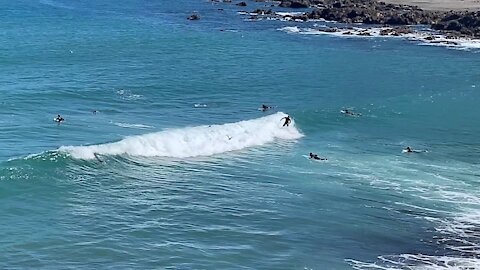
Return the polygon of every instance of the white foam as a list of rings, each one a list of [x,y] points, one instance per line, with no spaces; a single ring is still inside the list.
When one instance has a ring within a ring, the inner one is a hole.
[[[114,124],[117,126],[125,128],[133,128],[144,129],[153,128],[153,126],[146,125],[140,124],[131,124],[127,123],[115,122]]]
[[[350,259],[345,260],[355,269],[367,269],[371,270],[375,269],[390,270],[398,269],[427,270],[450,269],[454,270],[475,269],[479,269],[480,265],[479,260],[474,258],[467,258],[448,256],[432,256],[417,254],[404,254],[396,256],[378,256],[379,261],[374,263],[368,263]]]
[[[305,12],[276,12],[277,15],[284,17],[288,16],[292,17],[295,16],[299,16],[305,14]]]
[[[300,33],[300,31],[301,31],[299,27],[295,26],[293,27],[284,27],[279,29],[279,30],[289,33]]]
[[[480,40],[476,39],[462,38],[448,38],[442,35],[439,35],[432,32],[422,32],[414,31],[410,33],[399,33],[396,35],[391,34],[393,33],[382,35],[381,30],[390,30],[395,28],[387,27],[374,28],[376,27],[366,28],[355,27],[347,28],[331,28],[327,27],[313,28],[300,28],[296,26],[291,27],[285,27],[277,29],[289,33],[293,33],[305,35],[327,35],[339,37],[354,38],[400,38],[420,42],[419,45],[438,46],[461,50],[470,49],[480,49]]]
[[[243,149],[249,147],[263,145],[274,141],[278,139],[288,140],[297,139],[303,136],[296,128],[293,120],[289,127],[282,127],[283,121],[280,120],[287,115],[281,112],[275,114],[251,120],[237,122],[220,125],[190,127],[186,128],[169,130],[137,136],[128,137],[120,141],[111,143],[87,146],[64,146],[60,147],[59,151],[64,152],[77,159],[94,159],[96,154],[105,155],[116,155],[172,157],[181,158],[199,156],[206,156]]]
[[[144,96],[142,95],[132,93],[130,90],[122,89],[120,89],[116,91],[117,95],[121,97],[121,98],[125,100],[132,101],[142,99],[144,99]]]

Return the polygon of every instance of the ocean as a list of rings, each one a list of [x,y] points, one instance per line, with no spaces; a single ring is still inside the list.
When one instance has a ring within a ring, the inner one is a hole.
[[[367,37],[362,38],[309,34],[308,29],[329,22],[253,21],[238,12],[271,5],[249,1],[247,7],[204,1],[138,1],[0,0],[2,20],[0,27],[0,269],[480,269],[480,50],[473,47],[426,46],[417,40],[405,38]],[[311,151],[328,160],[318,161],[307,158]],[[294,120],[288,127],[281,126],[287,114]],[[186,20],[194,11],[202,17],[197,21]],[[264,112],[258,109],[263,103],[274,107]],[[59,114],[66,120],[59,124],[52,120]],[[420,152],[402,153],[407,145]],[[342,115],[343,108],[360,115]]]

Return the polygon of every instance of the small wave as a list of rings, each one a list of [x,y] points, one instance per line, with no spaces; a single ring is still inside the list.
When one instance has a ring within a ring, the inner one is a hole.
[[[76,159],[94,159],[96,154],[105,155],[116,155],[172,157],[181,158],[199,156],[208,156],[225,152],[239,150],[249,147],[262,145],[272,142],[277,139],[289,140],[301,138],[303,135],[296,129],[294,121],[287,127],[282,127],[282,123],[281,119],[287,115],[283,113],[279,112],[275,114],[251,120],[237,122],[220,125],[190,127],[186,128],[169,130],[137,136],[128,137],[118,142],[87,146],[63,146],[59,148],[59,152],[64,152]]]
[[[279,30],[289,33],[300,33],[301,31],[301,29],[299,27],[295,26],[293,27],[284,27],[279,29]]]
[[[128,101],[132,101],[137,100],[144,99],[144,96],[139,94],[135,94],[133,93],[129,90],[124,89],[120,89],[116,91],[117,95],[121,97],[123,99]]]
[[[153,126],[146,125],[140,124],[133,124],[125,123],[115,122],[114,124],[117,126],[125,128],[131,128],[146,129],[153,128]]]

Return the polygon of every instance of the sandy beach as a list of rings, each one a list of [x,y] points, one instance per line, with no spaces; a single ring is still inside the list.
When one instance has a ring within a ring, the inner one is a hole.
[[[420,8],[427,10],[436,10],[440,11],[459,10],[464,10],[473,11],[480,10],[480,0],[382,0],[383,2],[395,4],[400,4],[417,6]]]

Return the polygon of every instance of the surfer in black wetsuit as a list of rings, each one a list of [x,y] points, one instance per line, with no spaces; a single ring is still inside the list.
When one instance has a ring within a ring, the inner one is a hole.
[[[262,104],[261,109],[261,110],[265,112],[266,111],[272,108],[271,106],[268,106],[264,104]]]
[[[356,113],[351,111],[347,109],[345,109],[341,112],[347,115],[354,116],[361,116],[361,115],[360,113]]]
[[[62,121],[66,120],[59,115],[57,115],[57,116],[54,120],[59,123],[64,122]]]
[[[94,157],[100,162],[103,162],[103,159],[102,161],[97,153],[93,153]]]
[[[321,158],[316,154],[314,154],[310,152],[309,155],[310,155],[310,159],[321,160],[328,160],[325,158]]]
[[[283,127],[287,126],[288,127],[291,122],[291,120],[290,116],[285,116],[287,117],[283,117],[281,120],[285,119],[285,121],[283,125]]]
[[[428,153],[428,150],[415,150],[408,146],[401,152],[406,153]]]

